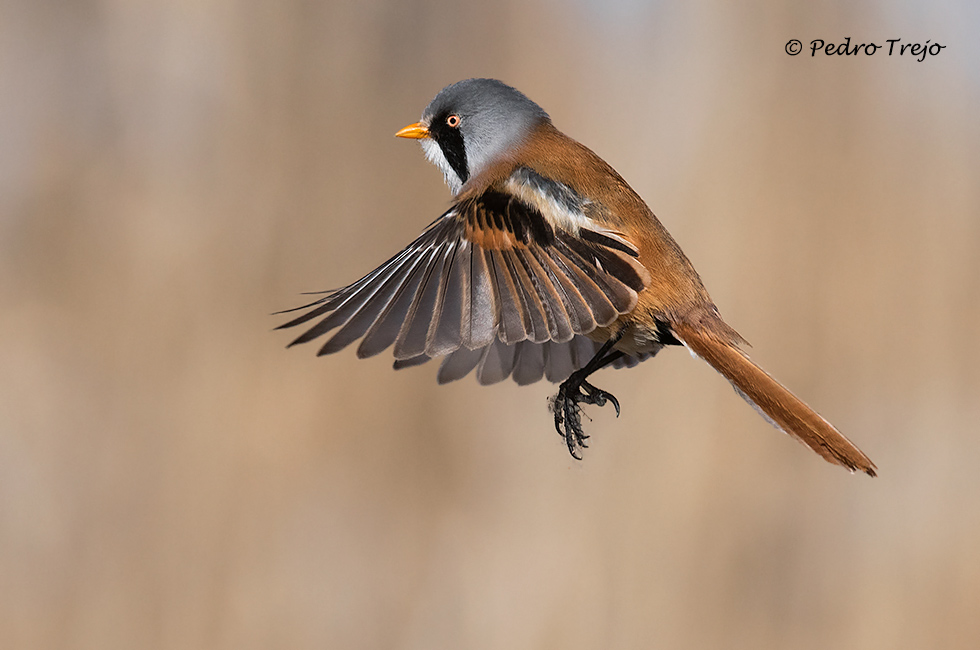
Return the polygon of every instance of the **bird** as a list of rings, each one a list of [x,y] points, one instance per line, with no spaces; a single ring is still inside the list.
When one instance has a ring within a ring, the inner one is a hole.
[[[875,477],[876,465],[837,429],[758,366],[742,351],[747,342],[723,320],[691,262],[640,196],[599,156],[555,127],[548,113],[521,92],[496,79],[472,78],[445,86],[424,109],[421,120],[397,131],[396,137],[418,140],[427,158],[441,170],[452,193],[451,205],[408,246],[362,278],[342,288],[317,293],[313,302],[278,313],[303,312],[276,329],[309,326],[290,346],[325,337],[317,355],[332,354],[358,341],[357,357],[371,357],[393,346],[394,369],[413,367],[441,357],[436,379],[441,385],[475,372],[479,384],[491,384],[511,378],[521,386],[545,379],[560,385],[550,404],[555,426],[573,458],[580,459],[589,439],[582,426],[582,405],[613,405],[618,417],[621,405],[614,395],[591,384],[592,374],[605,367],[630,368],[655,356],[663,347],[682,346],[717,370],[763,418],[831,463]]]

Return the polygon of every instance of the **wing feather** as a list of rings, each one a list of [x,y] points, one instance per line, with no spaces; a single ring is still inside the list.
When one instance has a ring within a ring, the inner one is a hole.
[[[533,250],[534,256],[551,281],[558,294],[565,312],[568,318],[568,323],[573,333],[583,334],[590,332],[596,328],[597,324],[592,310],[581,293],[555,260],[543,250]]]
[[[468,338],[463,339],[464,345],[471,349],[482,348],[491,343],[496,336],[497,314],[499,310],[493,288],[493,282],[486,258],[486,252],[480,247],[471,244],[471,251],[468,284],[470,316],[468,326]]]
[[[551,339],[543,304],[538,292],[527,273],[524,266],[518,258],[515,249],[502,251],[508,270],[521,297],[525,319],[525,328],[528,333],[528,340],[538,343]]]
[[[527,385],[537,382],[544,376],[544,347],[553,343],[537,344],[526,341],[518,344],[518,348],[515,352],[516,356],[512,376],[517,385]]]
[[[572,347],[571,343],[561,344],[550,342],[544,345],[544,373],[546,378],[553,383],[557,383],[563,381],[567,378],[577,369],[572,357]]]
[[[469,249],[465,242],[456,242],[447,260],[442,276],[437,304],[430,325],[425,346],[426,354],[434,357],[450,353],[462,346],[463,334],[463,303],[464,297],[462,271],[464,252],[459,252],[461,248]]]
[[[500,382],[507,378],[513,370],[515,358],[516,345],[509,345],[499,338],[484,349],[484,353],[477,368],[477,380],[482,385],[488,385]]]
[[[284,328],[313,323],[293,344],[306,342],[333,332],[318,353],[330,354],[360,339],[358,357],[372,356],[394,345],[395,368],[416,366],[436,357],[444,357],[437,374],[440,384],[460,378],[475,370],[480,384],[496,383],[510,377],[523,386],[543,378],[559,382],[589,361],[599,345],[582,335],[613,322],[636,306],[638,293],[652,281],[638,259],[638,248],[623,234],[591,221],[586,214],[597,214],[586,200],[568,187],[525,169],[516,171],[506,183],[495,185],[483,194],[461,200],[426,229],[411,245],[359,280],[300,308],[305,312],[279,327]],[[626,356],[614,365],[627,366],[642,360]]]
[[[597,326],[605,326],[610,324],[619,316],[619,312],[606,295],[602,288],[584,271],[579,266],[574,252],[556,248],[548,251],[552,260],[582,297]]]
[[[479,363],[484,353],[484,349],[470,349],[465,347],[461,347],[445,357],[440,366],[437,376],[437,380],[440,385],[463,378],[473,370]]]
[[[425,276],[417,292],[404,323],[395,342],[394,354],[396,359],[405,359],[417,356],[425,353],[426,339],[438,296],[442,272],[445,262],[445,258],[449,244],[445,243],[433,252],[432,259],[425,271]]]
[[[387,306],[370,327],[358,348],[357,352],[358,358],[366,358],[379,353],[394,343],[400,331],[426,272],[427,264],[431,258],[431,254],[419,255],[415,262],[405,273],[405,277],[398,287],[397,292],[389,302]],[[320,354],[326,353],[322,347]],[[330,351],[336,351],[339,347]]]
[[[497,315],[498,325],[498,337],[506,343],[515,343],[527,338],[522,307],[522,302],[513,278],[509,272],[507,265],[500,250],[488,250],[487,255],[488,268],[493,282],[495,303],[500,307]]]

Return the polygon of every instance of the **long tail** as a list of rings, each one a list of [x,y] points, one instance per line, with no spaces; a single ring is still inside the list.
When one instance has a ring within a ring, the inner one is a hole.
[[[670,324],[672,331],[692,352],[706,361],[732,383],[737,392],[775,426],[803,443],[829,462],[842,466],[852,471],[862,471],[873,477],[876,473],[874,463],[832,425],[754,363],[735,346],[720,339],[701,327],[684,322]]]

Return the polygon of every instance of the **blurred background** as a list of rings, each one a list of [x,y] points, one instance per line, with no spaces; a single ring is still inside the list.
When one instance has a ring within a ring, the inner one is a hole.
[[[980,82],[980,5],[974,2],[664,2],[576,0],[391,1],[6,0],[0,6],[0,634],[3,648],[860,648],[980,648]],[[358,278],[406,244],[449,204],[448,189],[414,144],[393,138],[445,84],[475,75],[503,78],[546,108],[557,126],[610,162],[649,203],[695,263],[725,317],[753,344],[752,357],[834,422],[878,463],[880,477],[849,476],[769,427],[708,367],[675,348],[631,371],[602,371],[596,382],[620,397],[624,414],[590,408],[591,445],[582,463],[571,460],[545,406],[553,385],[479,387],[473,378],[438,388],[434,364],[393,373],[390,354],[358,362],[351,350],[318,360],[315,346],[283,349],[295,333],[270,331],[306,292],[337,287]],[[812,38],[837,43],[941,42],[939,56],[808,56]],[[805,45],[799,57],[783,52],[793,37]]]

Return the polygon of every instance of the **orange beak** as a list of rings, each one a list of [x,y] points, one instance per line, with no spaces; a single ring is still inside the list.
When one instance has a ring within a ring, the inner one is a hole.
[[[429,131],[425,125],[419,122],[407,126],[398,131],[395,135],[397,137],[416,139],[422,139],[430,137]]]

